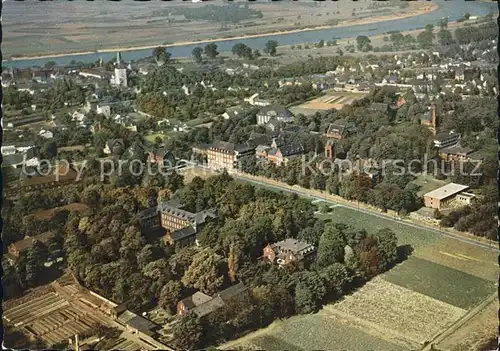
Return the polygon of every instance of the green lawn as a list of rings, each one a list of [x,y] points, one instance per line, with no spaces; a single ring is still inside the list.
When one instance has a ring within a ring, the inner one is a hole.
[[[390,282],[442,301],[463,309],[469,309],[478,304],[495,291],[496,283],[454,269],[412,256],[406,261],[390,270],[390,271],[383,275],[384,279]]]
[[[410,245],[415,249],[425,246],[439,239],[440,238],[439,234],[421,229],[418,229],[407,225],[402,222],[398,222],[368,214],[344,207],[337,207],[332,209],[330,213],[326,214],[318,214],[318,217],[324,219],[330,219],[335,222],[340,222],[351,226],[358,229],[364,229],[370,234],[374,233],[380,229],[387,228],[392,229],[396,234],[398,238],[398,245]]]
[[[166,134],[158,133],[154,133],[156,134],[152,134],[145,136],[145,139],[150,142],[155,142],[156,137],[159,137],[163,139],[161,140],[168,138],[168,135]]]
[[[420,187],[420,188],[417,194],[420,196],[424,195],[426,193],[436,189],[445,185],[451,181],[447,181],[443,180],[439,180],[435,178],[431,175],[423,176],[425,175],[421,175],[411,182],[411,183],[416,185]]]

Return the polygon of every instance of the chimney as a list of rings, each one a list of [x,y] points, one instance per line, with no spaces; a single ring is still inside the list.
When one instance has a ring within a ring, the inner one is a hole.
[[[433,130],[433,134],[436,135],[437,124],[436,111],[436,105],[434,104],[432,104],[431,107],[432,122]]]

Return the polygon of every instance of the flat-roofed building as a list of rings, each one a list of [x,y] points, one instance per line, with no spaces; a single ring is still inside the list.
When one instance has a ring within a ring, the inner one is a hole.
[[[424,203],[426,207],[438,209],[445,207],[452,201],[461,193],[465,190],[469,188],[469,186],[454,183],[450,183],[428,193],[424,194]]]

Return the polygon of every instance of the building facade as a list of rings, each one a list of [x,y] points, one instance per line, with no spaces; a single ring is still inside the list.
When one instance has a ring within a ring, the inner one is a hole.
[[[255,150],[250,146],[246,144],[235,144],[227,142],[218,141],[214,143],[208,148],[207,153],[207,161],[208,167],[213,168],[211,169],[221,170],[225,169],[229,171],[235,170],[239,168],[238,165],[240,159],[244,156],[253,155]]]

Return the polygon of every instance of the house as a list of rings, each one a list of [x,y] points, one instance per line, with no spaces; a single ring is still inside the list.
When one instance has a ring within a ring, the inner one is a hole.
[[[164,147],[159,148],[155,150],[147,152],[148,156],[148,162],[152,163],[156,163],[160,165],[165,166],[174,167],[175,165],[175,159],[173,155],[169,150]]]
[[[14,262],[18,260],[30,250],[34,245],[37,241],[43,244],[47,244],[51,239],[55,238],[55,234],[52,232],[47,232],[31,237],[27,237],[24,239],[16,242],[9,245],[8,252],[7,256],[9,260],[14,261]]]
[[[100,79],[102,80],[107,78],[109,76],[108,75],[104,69],[100,68],[91,68],[87,69],[84,69],[79,72],[79,74],[80,76],[88,78],[89,77]]]
[[[333,140],[329,139],[325,144],[325,158],[330,159],[331,159],[335,158],[336,152],[335,148],[335,144]]]
[[[111,139],[106,142],[105,148],[103,150],[104,153],[109,155],[110,154],[118,154],[124,151],[125,151],[125,145],[123,139]]]
[[[272,119],[266,124],[266,128],[273,132],[275,132],[281,130],[283,127],[283,122],[276,119]]]
[[[190,310],[192,310],[196,307],[201,305],[213,299],[212,298],[212,297],[201,292],[196,292],[196,293],[182,300],[177,303],[177,315],[183,315],[187,314]]]
[[[139,316],[129,310],[125,310],[117,316],[116,321],[126,327],[127,331],[140,336],[142,334],[152,337],[159,328],[159,326],[147,319],[141,316]]]
[[[45,139],[52,139],[53,137],[53,132],[51,131],[42,129],[38,134],[41,137]]]
[[[385,84],[389,83],[393,84],[397,83],[398,79],[398,76],[393,74],[388,76],[387,76],[383,78],[382,83]]]
[[[473,153],[473,149],[461,147],[457,145],[457,146],[446,147],[439,149],[439,156],[443,159],[447,161],[459,160],[460,161],[466,161],[471,160],[471,154]]]
[[[425,206],[431,208],[437,209],[441,209],[446,207],[455,199],[457,195],[461,193],[465,190],[469,188],[469,186],[459,184],[455,183],[449,183],[439,188],[427,193],[423,197]]]
[[[448,147],[455,146],[459,143],[460,139],[460,134],[455,132],[452,130],[453,131],[439,133],[434,137],[433,142],[435,147],[440,148],[444,148]]]
[[[265,150],[267,160],[279,166],[285,164],[292,157],[297,156],[303,154],[304,150],[303,145],[296,143],[286,144],[281,146],[275,147]]]
[[[219,309],[225,306],[233,300],[248,296],[248,288],[241,282],[215,294],[212,298],[208,295],[198,292],[192,296],[178,302],[177,307],[177,315],[185,315],[189,313],[193,313],[199,318],[206,316]]]
[[[218,170],[226,169],[229,171],[234,170],[239,168],[239,162],[242,157],[248,155],[252,155],[254,152],[254,148],[247,144],[236,144],[228,142],[216,141],[208,148],[207,153],[207,163],[208,167]]]
[[[272,118],[285,123],[293,122],[293,115],[285,106],[277,105],[270,105],[262,108],[257,114],[257,124],[262,125],[267,124]]]
[[[330,139],[339,140],[346,138],[350,135],[356,132],[356,128],[353,122],[348,121],[343,119],[334,122],[330,124],[326,133],[326,137]]]
[[[261,99],[258,99],[259,94],[257,93],[254,94],[248,98],[246,98],[243,100],[253,106],[258,106],[263,107],[271,105],[271,104],[269,101]]]
[[[245,109],[240,106],[235,106],[227,109],[225,113],[222,115],[224,119],[233,119],[239,117],[243,115],[245,111]]]
[[[2,166],[10,166],[17,169],[26,166],[31,167],[29,166],[35,167],[40,164],[39,157],[39,147],[30,147],[26,148],[16,148],[13,154],[11,149],[6,149],[7,155],[2,148]]]
[[[296,262],[301,266],[307,265],[315,260],[317,249],[311,244],[291,238],[289,238],[274,244],[268,244],[263,250],[263,258],[272,263],[276,263],[281,266]]]
[[[196,243],[196,235],[204,226],[210,220],[217,218],[217,214],[215,210],[208,210],[192,213],[182,209],[183,205],[175,201],[169,201],[158,204],[157,208],[159,213],[161,227],[167,231],[164,238],[165,243],[171,245],[178,245],[182,247],[190,246]]]

